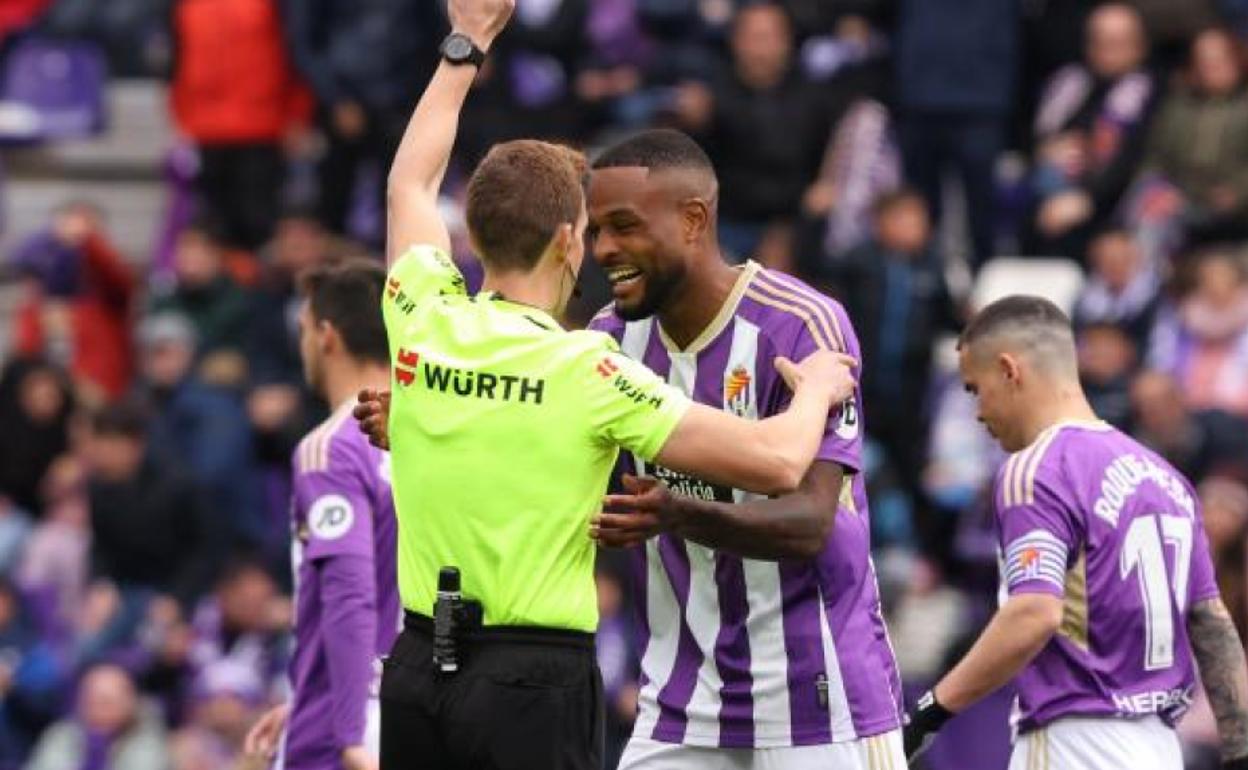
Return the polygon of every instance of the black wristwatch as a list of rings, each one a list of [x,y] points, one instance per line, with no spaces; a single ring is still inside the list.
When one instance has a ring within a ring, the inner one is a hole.
[[[467,35],[457,32],[452,32],[444,40],[440,47],[440,52],[443,58],[451,64],[456,65],[470,64],[480,68],[485,61],[486,53],[475,44]]]

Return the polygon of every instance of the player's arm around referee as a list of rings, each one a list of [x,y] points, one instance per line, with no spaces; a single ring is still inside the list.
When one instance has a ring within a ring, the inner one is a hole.
[[[392,367],[389,431],[398,532],[397,575],[407,625],[386,662],[382,686],[382,767],[386,770],[428,768],[598,769],[601,759],[601,685],[592,649],[597,617],[589,520],[597,512],[619,449],[711,481],[769,494],[795,489],[818,449],[828,411],[854,391],[845,357],[818,353],[797,364],[778,358],[777,367],[795,392],[789,410],[767,420],[749,421],[694,403],[639,363],[622,356],[609,336],[594,332],[566,332],[558,324],[584,258],[584,159],[572,150],[530,140],[496,146],[474,172],[468,189],[467,226],[485,273],[482,293],[470,298],[449,255],[449,238],[436,201],[456,133],[460,110],[485,53],[510,16],[515,0],[450,0],[453,32],[442,46],[443,60],[416,109],[389,176],[388,288],[382,300]]]

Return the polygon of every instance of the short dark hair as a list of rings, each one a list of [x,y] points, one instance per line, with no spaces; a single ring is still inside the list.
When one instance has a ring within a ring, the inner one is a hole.
[[[580,152],[569,147],[535,140],[518,140],[495,145],[474,171],[467,188],[466,221],[484,266],[507,270],[532,270],[561,225],[577,223],[584,205],[586,160]]]
[[[639,167],[652,170],[675,169],[696,169],[714,175],[714,167],[708,155],[690,136],[674,129],[654,129],[640,132],[608,148],[593,161],[592,168],[598,169]]]
[[[969,347],[982,339],[1006,329],[1024,329],[1037,332],[1049,332],[1060,329],[1069,335],[1073,335],[1072,325],[1068,316],[1054,303],[1042,297],[1031,295],[1011,295],[987,305],[967,325],[960,336],[958,345],[960,349]]]
[[[91,431],[98,436],[122,437],[142,441],[146,436],[148,424],[147,413],[137,402],[127,400],[103,406],[91,414],[90,422]]]
[[[873,200],[871,206],[871,213],[874,218],[878,218],[893,208],[902,204],[915,203],[923,207],[927,212],[926,200],[914,187],[902,186],[882,193]]]
[[[381,300],[386,280],[385,270],[375,261],[368,258],[354,258],[311,268],[300,275],[301,292],[308,300],[310,313],[315,320],[329,322],[342,338],[349,354],[358,360],[382,363],[389,363],[388,339],[381,311]]]

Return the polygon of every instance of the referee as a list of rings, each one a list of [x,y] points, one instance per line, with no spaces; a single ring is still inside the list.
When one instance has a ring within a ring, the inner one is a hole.
[[[388,284],[382,303],[392,364],[389,436],[398,527],[397,573],[406,624],[385,664],[382,689],[382,770],[599,768],[601,760],[601,688],[592,642],[597,620],[590,519],[598,510],[620,447],[674,470],[760,493],[781,493],[796,488],[818,448],[829,409],[854,390],[845,358],[824,352],[797,364],[777,358],[777,366],[794,391],[789,410],[767,420],[747,421],[691,401],[641,364],[622,356],[607,334],[564,331],[557,321],[572,293],[585,252],[584,158],[569,149],[529,140],[495,146],[475,171],[468,186],[466,223],[485,272],[483,292],[471,298],[449,255],[449,237],[436,203],[456,133],[459,111],[488,48],[509,18],[515,0],[449,0],[453,32],[442,45],[443,60],[416,109],[391,170],[389,185]]]

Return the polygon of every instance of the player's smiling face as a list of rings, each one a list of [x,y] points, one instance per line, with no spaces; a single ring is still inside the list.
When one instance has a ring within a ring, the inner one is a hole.
[[[1019,431],[1015,429],[1016,420],[1013,415],[1015,401],[1013,388],[998,362],[998,357],[963,347],[959,352],[959,367],[965,390],[976,399],[978,419],[1007,452],[1016,452],[1026,447],[1026,442],[1020,439]]]
[[[652,178],[649,170],[639,167],[595,169],[591,177],[588,200],[590,222],[589,236],[594,258],[601,265],[611,285],[617,314],[628,321],[653,316],[672,296],[674,288],[684,279],[686,259],[680,249],[683,243],[680,208],[662,183]]]

